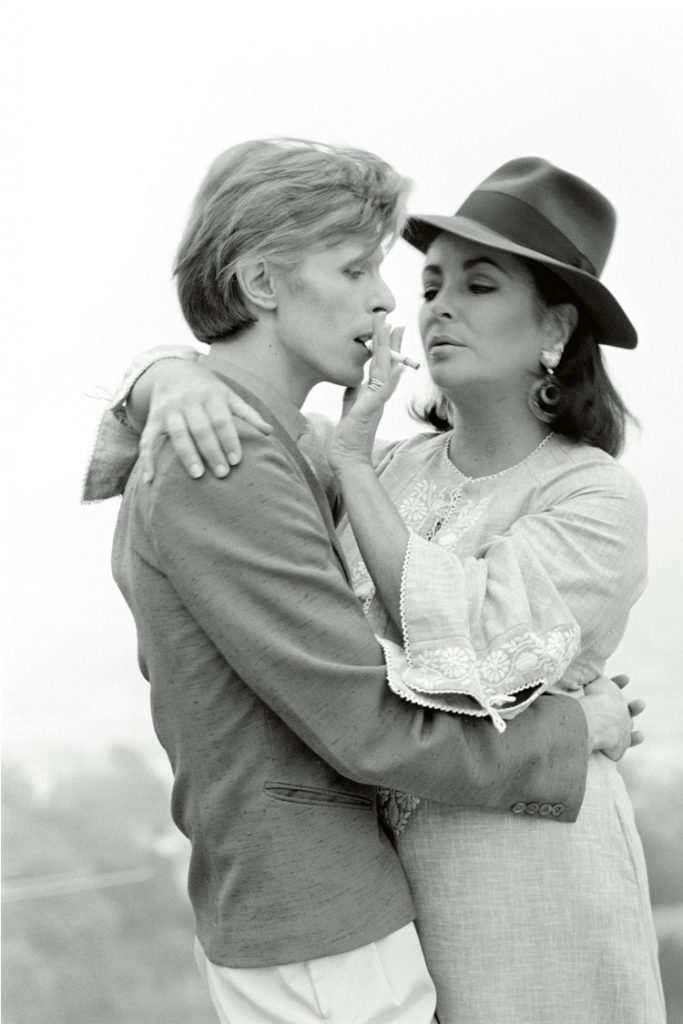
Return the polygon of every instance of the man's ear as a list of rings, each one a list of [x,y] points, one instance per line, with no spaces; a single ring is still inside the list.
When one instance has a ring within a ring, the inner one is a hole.
[[[573,333],[578,323],[578,311],[575,305],[571,303],[559,303],[548,308],[547,313],[547,327],[549,339],[552,346],[563,350]]]
[[[237,269],[237,277],[245,299],[258,308],[272,310],[277,307],[277,299],[276,286],[273,274],[264,260],[246,264]]]

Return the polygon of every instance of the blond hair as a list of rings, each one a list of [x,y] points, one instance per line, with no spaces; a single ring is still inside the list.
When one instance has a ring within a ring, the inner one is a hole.
[[[376,155],[359,149],[326,145],[308,140],[283,138],[250,141],[226,150],[214,160],[200,188],[173,267],[183,314],[196,337],[206,343],[224,339],[257,321],[242,292],[238,277],[239,268],[266,258],[285,268],[294,268],[305,250],[315,245],[332,245],[350,236],[391,243],[400,234],[405,218],[405,203],[410,183]]]

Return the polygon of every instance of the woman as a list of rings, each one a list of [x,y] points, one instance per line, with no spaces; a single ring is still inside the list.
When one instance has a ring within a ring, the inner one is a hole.
[[[411,217],[406,237],[426,254],[420,327],[430,373],[442,396],[427,414],[441,431],[393,446],[371,471],[368,434],[369,418],[390,388],[368,392],[363,407],[340,423],[330,450],[351,527],[343,536],[356,587],[376,631],[406,648],[409,669],[398,674],[406,698],[440,708],[473,698],[499,723],[534,699],[533,675],[572,621],[580,628],[581,644],[559,686],[576,691],[602,669],[621,637],[629,610],[645,583],[644,505],[635,483],[614,460],[623,440],[624,409],[605,372],[596,341],[631,348],[637,338],[624,313],[598,279],[611,243],[613,220],[610,205],[589,186],[542,161],[517,159],[497,171],[472,194],[454,217]],[[515,818],[450,809],[401,794],[384,794],[384,806],[418,905],[418,928],[438,994],[441,1022],[662,1021],[664,1014],[644,861],[627,794],[614,764],[598,754],[591,758],[587,794],[578,822],[570,829],[548,830],[540,819],[553,808],[527,804]],[[532,665],[519,671],[519,651],[507,639],[530,605],[538,613],[536,633],[523,653]],[[561,244],[554,234],[559,224],[567,229]],[[388,380],[387,363],[372,374]]]
[[[582,686],[599,673],[623,634],[629,609],[642,590],[645,576],[644,505],[636,484],[614,459],[622,444],[625,411],[603,368],[597,342],[633,348],[637,334],[616,301],[598,279],[613,240],[614,214],[608,202],[588,184],[538,159],[521,159],[506,164],[482,183],[453,217],[411,217],[405,237],[426,254],[421,330],[428,366],[440,396],[426,416],[438,431],[373,450],[374,429],[395,381],[388,349],[388,328],[378,328],[370,383],[335,433],[328,453],[349,515],[342,535],[357,593],[388,654],[390,685],[406,699],[451,712],[488,716],[499,730],[551,684],[581,696]],[[613,763],[598,753],[591,760],[586,798],[579,819],[570,829],[550,828],[541,819],[562,809],[528,802],[509,816],[457,810],[399,793],[383,793],[384,815],[392,830],[418,906],[418,927],[437,992],[440,1023],[660,1022],[664,1015],[644,862],[628,797]],[[216,439],[202,450],[215,465]]]

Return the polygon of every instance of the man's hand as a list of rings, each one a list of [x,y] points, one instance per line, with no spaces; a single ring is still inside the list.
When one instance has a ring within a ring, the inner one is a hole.
[[[641,732],[633,730],[633,719],[644,710],[645,704],[640,698],[627,703],[622,691],[629,681],[628,676],[615,676],[612,680],[602,676],[587,685],[584,690],[584,699],[580,702],[587,717],[590,749],[594,751],[599,750],[614,761],[618,761],[629,747],[642,743],[644,738]]]

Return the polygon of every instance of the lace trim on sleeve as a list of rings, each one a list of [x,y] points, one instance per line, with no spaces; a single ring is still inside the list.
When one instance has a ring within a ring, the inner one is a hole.
[[[144,372],[158,360],[167,358],[196,359],[199,353],[191,347],[169,346],[157,346],[139,354],[128,367],[98,426],[97,432],[83,477],[81,493],[81,504],[95,503],[122,494],[129,476],[137,460],[139,436],[128,420],[125,403],[135,383]]]
[[[385,640],[380,640],[387,661],[389,687],[398,695],[412,703],[435,709],[488,718],[501,734],[506,728],[505,720],[516,716],[553,683],[559,680],[579,649],[579,629],[571,623],[553,628],[542,634],[526,630],[498,638],[484,651],[476,651],[468,636],[444,638],[444,643],[412,643],[406,616],[406,591],[409,565],[415,534],[411,532],[404,559],[400,600],[401,625],[404,647]],[[532,691],[522,701],[515,698],[524,691]]]

